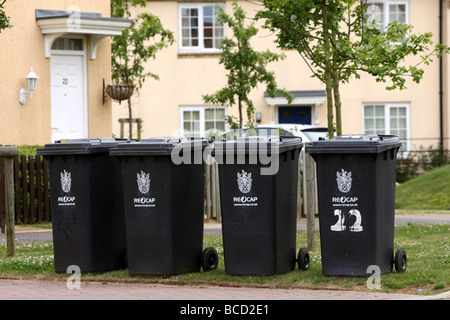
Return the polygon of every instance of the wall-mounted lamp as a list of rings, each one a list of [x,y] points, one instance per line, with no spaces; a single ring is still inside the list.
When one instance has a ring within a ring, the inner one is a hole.
[[[262,117],[262,116],[261,112],[256,112],[256,121],[257,123],[261,123]]]
[[[27,91],[23,89],[20,90],[19,96],[19,100],[20,104],[24,105],[26,101],[26,95],[29,94],[30,94],[30,98],[32,98],[32,94],[35,89],[38,77],[33,71],[33,67],[31,67],[31,71],[30,72],[26,77],[29,91]]]

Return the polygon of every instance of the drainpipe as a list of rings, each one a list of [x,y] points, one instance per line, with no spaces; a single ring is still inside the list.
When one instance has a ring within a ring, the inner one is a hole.
[[[439,121],[440,121],[440,158],[441,160],[443,155],[444,141],[444,130],[443,117],[444,117],[443,113],[444,103],[443,80],[443,56],[439,60],[439,83],[440,107],[439,111],[440,117]],[[443,0],[440,0],[439,3],[440,8],[439,9],[439,43],[441,44],[443,40]]]

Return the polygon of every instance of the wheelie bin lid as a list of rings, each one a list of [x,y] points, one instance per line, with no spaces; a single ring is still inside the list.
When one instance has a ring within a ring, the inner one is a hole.
[[[303,146],[302,139],[298,137],[270,136],[252,136],[250,137],[240,137],[235,140],[227,141],[226,140],[214,142],[212,155],[215,155],[228,153],[247,154],[256,154],[264,148],[264,151],[270,152],[273,150],[278,153],[283,153],[295,149],[301,149]],[[275,147],[275,149],[271,148]]]
[[[182,149],[187,151],[202,150],[208,146],[209,142],[206,138],[171,137],[159,137],[155,138],[144,139],[137,141],[131,141],[127,143],[117,145],[117,147],[110,150],[110,155],[117,156],[146,155],[171,155],[173,149],[175,148]]]
[[[335,137],[330,139],[314,141],[311,146],[306,146],[305,151],[311,154],[345,153],[380,153],[392,149],[400,147],[402,143],[400,142],[398,137],[393,135],[381,135],[373,134],[367,135],[359,134],[361,135],[354,134],[356,135],[344,135]]]
[[[37,150],[37,154],[45,156],[60,155],[72,155],[89,154],[102,153],[109,152],[109,149],[117,146],[122,143],[126,143],[130,141],[129,139],[101,138],[88,138],[86,139],[77,139],[59,140],[54,143],[46,144],[45,147]]]

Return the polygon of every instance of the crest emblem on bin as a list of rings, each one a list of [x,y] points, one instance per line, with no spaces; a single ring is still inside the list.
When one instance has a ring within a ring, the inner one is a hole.
[[[252,185],[252,174],[250,173],[248,173],[243,170],[242,169],[242,173],[237,172],[237,181],[239,190],[243,193],[247,193],[250,192]]]
[[[341,192],[345,193],[349,192],[352,186],[352,174],[351,172],[347,172],[343,169],[341,169],[341,172],[337,171],[336,178],[338,188]]]
[[[144,173],[141,169],[141,174],[137,173],[137,182],[139,191],[143,194],[147,194],[149,192],[150,188],[150,178],[149,173]]]
[[[61,182],[62,190],[66,193],[68,193],[71,189],[71,173],[64,170],[65,171],[60,173],[61,178]]]

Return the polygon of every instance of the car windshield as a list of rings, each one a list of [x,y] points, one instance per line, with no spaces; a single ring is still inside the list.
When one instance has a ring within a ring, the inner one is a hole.
[[[321,138],[327,138],[328,131],[327,128],[314,128],[310,129],[305,129],[301,131],[312,141],[318,141],[320,137]]]
[[[283,129],[279,128],[255,128],[251,129],[247,129],[245,133],[245,136],[293,136],[293,134]]]
[[[276,128],[258,127],[256,128],[244,128],[240,130],[232,130],[227,132],[223,134],[223,137],[228,140],[233,140],[237,137],[262,136],[302,136],[298,134],[300,131],[311,141],[316,141],[320,138],[327,138],[328,131],[326,127],[322,127],[302,129],[301,130],[294,127],[292,129]]]

